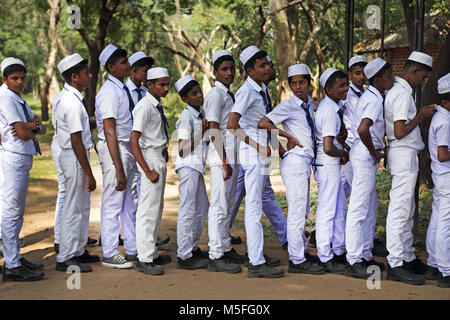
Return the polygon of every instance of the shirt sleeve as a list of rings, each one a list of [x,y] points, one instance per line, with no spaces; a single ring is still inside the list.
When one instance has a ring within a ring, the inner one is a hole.
[[[271,112],[266,115],[266,117],[270,119],[275,126],[282,122],[288,118],[290,114],[288,105],[282,103],[275,107]]]
[[[382,105],[379,104],[378,101],[374,100],[369,100],[371,101],[367,101],[364,107],[363,112],[361,118],[361,120],[365,118],[372,120],[372,123],[375,123],[378,118],[379,114],[382,109]]]
[[[231,112],[233,112],[237,113],[241,115],[245,114],[247,110],[251,105],[252,104],[252,100],[250,92],[244,88],[238,90],[235,96],[235,103],[233,107]]]
[[[224,102],[220,94],[214,89],[212,89],[210,93],[206,96],[204,104],[205,110],[206,115],[205,116],[208,122],[212,122],[211,121],[215,122],[220,123],[221,115],[221,114],[223,107]]]
[[[102,92],[101,98],[99,102],[99,108],[103,119],[113,118],[116,119],[118,118],[119,102],[120,98],[118,94],[113,89],[109,89]]]
[[[143,132],[146,125],[150,120],[150,113],[147,108],[142,107],[141,103],[135,107],[133,111],[133,124],[132,131]]]
[[[445,146],[449,147],[450,145],[450,124],[446,122],[442,121],[436,128],[435,132],[436,144],[439,148],[441,146]]]
[[[332,111],[328,110],[326,110],[322,116],[321,119],[322,133],[322,137],[333,136],[331,137],[336,137],[337,133],[336,132],[336,121],[337,113],[335,116]]]
[[[80,132],[83,130],[82,119],[82,111],[84,111],[84,107],[80,104],[75,105],[71,106],[67,109],[67,114],[66,114],[68,129],[70,134],[77,133],[75,132]]]
[[[9,125],[13,124],[17,122],[25,122],[25,120],[21,118],[20,114],[17,109],[17,105],[14,102],[12,98],[8,97],[2,97],[2,103],[0,103],[0,107],[7,123]]]
[[[178,135],[178,139],[186,140],[190,140],[192,138],[191,136],[192,128],[189,117],[187,113],[188,112],[182,112],[179,119],[176,124],[177,131]]]
[[[393,121],[402,121],[402,120],[406,121],[408,120],[408,116],[410,105],[410,99],[409,94],[405,93],[401,92],[403,93],[399,93],[393,100],[392,103]]]

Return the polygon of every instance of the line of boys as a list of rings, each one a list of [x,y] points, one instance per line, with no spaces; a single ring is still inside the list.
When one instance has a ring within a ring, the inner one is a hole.
[[[288,204],[288,230],[289,272],[319,274],[325,271],[367,279],[367,266],[374,264],[381,268],[385,266],[374,261],[371,254],[376,214],[375,174],[384,144],[384,131],[383,98],[385,91],[391,89],[394,81],[390,64],[381,59],[372,60],[363,70],[371,85],[357,104],[351,125],[355,140],[350,153],[355,183],[359,186],[351,196],[346,229],[345,224],[345,195],[341,177],[341,163],[348,162],[348,153],[342,148],[347,135],[343,119],[342,103],[348,90],[347,75],[330,67],[322,75],[319,82],[327,94],[318,107],[314,126],[313,101],[308,95],[311,77],[307,65],[296,65],[289,68],[289,81],[294,97],[282,103],[271,113],[264,82],[268,76],[267,54],[252,45],[243,51],[240,58],[249,77],[234,97],[229,88],[234,79],[234,61],[230,53],[222,50],[213,57],[214,73],[218,81],[205,100],[206,116],[210,124],[211,143],[208,148],[207,123],[202,105],[203,95],[197,82],[187,75],[174,84],[187,107],[176,124],[179,137],[176,170],[180,177],[180,208],[177,231],[178,239],[178,267],[188,269],[206,268],[211,271],[238,272],[245,259],[231,248],[229,230],[230,212],[234,204],[236,168],[236,140],[225,128],[231,129],[236,137],[241,140],[239,155],[248,188],[245,213],[248,253],[248,277],[282,277],[284,270],[276,267],[280,260],[263,255],[262,227],[260,221],[262,188],[268,176],[268,156],[270,152],[267,135],[257,129],[276,130],[275,124],[283,123],[286,132],[279,130],[279,135],[288,139],[288,151],[279,146],[283,160],[281,168]],[[170,257],[158,256],[155,244],[161,216],[166,169],[168,136],[167,123],[159,99],[167,94],[169,77],[165,68],[152,68],[147,73],[149,92],[132,113],[134,120],[130,142],[131,152],[138,163],[142,178],[136,225],[137,253],[136,269],[149,274],[163,274],[162,264],[170,262]],[[434,106],[423,107],[417,117],[410,91],[402,100],[394,93],[395,109],[387,94],[386,114],[393,113],[394,132],[389,142],[399,141],[413,131],[418,130],[417,123],[424,117],[430,117],[434,112]],[[423,284],[423,278],[416,276],[414,272],[422,272],[425,266],[410,251],[402,264],[395,264],[395,251],[392,247],[390,228],[403,228],[403,237],[413,225],[396,221],[387,226],[389,258],[388,279],[397,280],[412,284]],[[306,241],[303,230],[309,207],[309,186],[310,164],[314,168],[319,194],[316,222],[318,252],[321,265],[315,265],[306,253]],[[445,230],[437,221],[435,209],[430,228],[441,231],[427,239],[427,246],[433,247],[438,254],[429,258],[428,278],[433,273],[441,285],[448,284],[448,253]],[[405,85],[402,80],[414,86],[421,84],[431,69],[431,57],[415,51],[408,59],[401,78],[396,78],[396,83]],[[203,177],[206,149],[211,168],[211,204],[209,212]],[[209,254],[198,249],[197,242],[200,237],[206,215],[209,215]],[[443,222],[448,208],[448,195],[445,184],[441,184],[439,206]],[[405,175],[405,170],[392,171],[398,157],[388,159],[393,177],[394,192],[396,175]],[[112,257],[111,266],[120,268],[130,261],[121,258],[114,260],[120,253]],[[443,168],[448,168],[448,147],[438,155],[444,162]],[[102,53],[110,47],[109,55],[102,63],[108,66],[108,61],[119,49],[108,46]],[[448,93],[448,80],[444,79],[440,85],[440,95]],[[121,172],[118,173],[116,189],[125,187]],[[114,83],[115,64],[109,62],[110,79]],[[399,98],[403,102],[402,107],[414,114],[399,113]],[[392,209],[391,216],[411,215],[411,211],[397,213]],[[394,143],[388,150],[389,156],[397,151]],[[347,237],[347,257],[344,256],[345,232]],[[160,207],[149,210],[151,204],[160,202]],[[103,114],[97,110],[97,123]],[[73,263],[82,266],[79,258]],[[130,111],[134,107],[128,98]],[[85,179],[90,180],[89,168]],[[444,109],[448,100],[442,99]],[[390,138],[388,123],[386,135]],[[435,242],[441,243],[437,251]],[[400,259],[406,255],[400,251]]]

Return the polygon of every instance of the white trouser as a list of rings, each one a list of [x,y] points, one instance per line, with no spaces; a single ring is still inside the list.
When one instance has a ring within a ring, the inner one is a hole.
[[[200,172],[189,167],[182,167],[177,170],[180,179],[179,186],[179,209],[177,223],[177,256],[183,260],[188,259],[192,257],[192,251],[198,248],[198,242],[203,230],[206,217],[209,209],[209,204],[203,174]]]
[[[239,166],[236,164],[230,164],[232,171],[232,176],[226,180],[223,179],[224,175],[223,166],[210,166],[210,204],[208,214],[209,255],[210,259],[218,259],[223,256],[223,252],[227,252],[232,249],[230,232],[229,228],[235,199],[237,178],[239,171]]]
[[[340,178],[341,164],[323,164],[323,166],[318,166],[315,175],[316,180],[318,184],[318,196],[315,225],[316,235],[316,245],[319,257],[322,262],[327,262],[333,258],[333,253],[337,255],[342,255],[345,247],[345,223],[346,201],[342,182]],[[317,163],[322,163],[319,158]],[[332,244],[332,249],[329,245]]]
[[[433,174],[432,176],[434,184],[433,197],[432,214],[429,226],[427,231],[426,246],[428,254],[427,264],[438,269],[445,276],[450,276],[450,173],[442,174]]]
[[[29,184],[29,174],[32,167],[33,157],[30,155],[24,155],[15,153],[8,151],[3,151],[2,167],[4,180],[2,187],[3,195],[2,230],[2,239],[3,253],[5,260],[5,266],[9,269],[19,267],[21,264],[19,260],[21,260],[19,236],[23,222],[23,217],[25,210],[26,200],[26,196]]]
[[[133,179],[132,188],[133,199],[134,199],[136,207],[138,206],[139,198],[140,194],[141,182],[141,174],[139,170],[136,170],[136,173]]]
[[[136,214],[136,235],[138,258],[140,262],[151,262],[158,257],[158,251],[156,247],[156,243],[164,205],[164,194],[167,170],[166,167],[166,161],[162,154],[163,148],[148,148],[142,150],[143,157],[150,169],[156,171],[159,175],[158,182],[154,183],[149,180],[139,165],[137,166],[140,173],[140,192],[139,201]]]
[[[352,265],[361,262],[363,258],[367,261],[372,260],[373,236],[375,226],[377,209],[376,178],[376,173],[380,164],[374,165],[374,161],[368,152],[364,155],[357,154],[355,148],[359,147],[354,145],[350,152],[350,157],[354,171],[352,185],[353,186],[348,209],[346,223],[346,245],[347,253],[346,257],[348,262]],[[356,144],[363,144],[358,139]]]
[[[59,253],[57,256],[57,262],[63,262],[74,257],[82,255],[88,238],[88,231],[90,208],[90,194],[86,188],[86,183],[85,174],[73,150],[74,149],[62,149],[59,158],[59,163],[64,176],[64,183],[67,197],[65,201],[60,220],[60,230],[61,232],[59,246]],[[86,150],[87,159],[89,160],[89,150]]]
[[[392,183],[390,193],[390,199],[386,223],[386,244],[389,254],[387,258],[389,264],[392,268],[404,265],[403,261],[410,262],[416,258],[414,253],[412,227],[413,229],[413,219],[415,208],[415,201],[414,197],[415,191],[415,187],[418,174],[418,151],[411,148],[403,147],[396,147],[392,148],[388,148],[388,165],[392,178]]]
[[[59,160],[59,156],[61,152],[61,148],[59,147],[59,143],[57,139],[52,139],[51,149],[52,157],[54,162],[57,173],[58,183],[58,191],[55,210],[54,235],[54,242],[58,244],[60,243],[61,214],[64,206],[65,196],[64,176],[60,166]]]
[[[352,190],[353,170],[352,165],[350,161],[348,161],[345,165],[341,167],[341,178],[344,188],[345,197],[348,198],[350,197]]]
[[[2,163],[3,153],[4,151],[2,147],[0,147],[0,240],[1,238],[1,222],[2,218],[3,200],[3,193],[2,189],[3,185],[3,180],[4,182],[3,176]]]
[[[102,169],[103,181],[103,187],[101,211],[101,234],[103,257],[110,258],[118,253],[117,246],[118,248],[120,230],[121,224],[124,244],[127,254],[133,255],[137,253],[136,244],[135,225],[136,215],[136,206],[132,192],[133,181],[137,169],[135,160],[130,150],[128,143],[123,142],[119,142],[119,151],[124,171],[127,181],[125,190],[119,192],[115,188],[117,183],[116,176],[116,169],[111,158],[107,145],[105,141],[99,141],[98,147],[100,164]]]
[[[281,173],[283,181],[286,187],[286,197],[288,205],[287,228],[287,234],[289,258],[294,264],[299,264],[305,261],[304,255],[307,247],[306,239],[304,233],[304,229],[307,216],[309,212],[309,181],[311,170],[311,158],[304,157],[291,153],[283,159],[281,166]]]

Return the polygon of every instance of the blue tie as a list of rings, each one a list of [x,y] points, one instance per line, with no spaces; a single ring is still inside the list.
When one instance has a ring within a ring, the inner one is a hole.
[[[260,95],[262,96],[265,108],[266,114],[272,111],[271,108],[270,104],[267,98],[266,93],[264,90],[260,90],[262,91],[259,91]]]
[[[138,103],[142,98],[141,89],[139,88],[134,89],[137,91],[138,97]]]
[[[31,122],[32,120],[29,115],[26,107],[25,103],[21,103],[25,117],[27,122]],[[36,151],[39,155],[43,155],[42,154],[37,138],[33,138],[32,140]]]
[[[160,113],[162,122],[163,122],[163,127],[164,131],[167,141],[168,144],[169,142],[168,129],[169,127],[167,119],[164,114],[163,108],[161,104],[158,104],[157,108]],[[168,152],[166,147],[163,151],[163,153],[162,153],[164,157],[167,157]]]
[[[127,94],[129,102],[129,108],[131,115],[135,105],[134,106],[134,102],[132,98],[129,90],[127,86],[125,84],[123,87],[125,90]]]
[[[313,149],[314,157],[312,163],[312,165],[314,169],[315,170],[318,165],[316,164],[317,152],[317,142],[315,136],[315,127],[314,122],[309,111],[309,110],[308,106],[304,103],[302,103],[302,107],[306,114],[306,118],[309,126],[310,126],[311,136],[313,144]]]

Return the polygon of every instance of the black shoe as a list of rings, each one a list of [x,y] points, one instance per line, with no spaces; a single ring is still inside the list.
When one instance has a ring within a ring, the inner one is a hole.
[[[44,265],[39,263],[38,264],[34,263],[31,262],[22,257],[20,260],[19,260],[22,265],[29,269],[33,271],[41,271]]]
[[[132,262],[136,262],[138,259],[137,260],[138,254],[134,254],[132,255],[126,254],[125,257],[126,260]]]
[[[422,262],[418,257],[410,262],[403,261],[403,267],[411,272],[415,272],[414,273],[423,275],[426,273],[427,269],[427,265]]]
[[[337,274],[344,274],[345,269],[345,265],[341,263],[337,262],[334,258],[324,263],[322,261],[321,264],[325,269],[325,271],[330,273]]]
[[[380,262],[378,262],[373,259],[369,261],[365,261],[368,267],[369,266],[377,266],[380,270],[382,272],[386,270],[384,269],[386,269],[384,264]]]
[[[62,262],[57,262],[55,269],[57,271],[66,272],[67,270],[70,266],[74,266],[78,267],[80,272],[82,273],[91,272],[92,270],[92,268],[90,266],[81,264],[80,260],[75,257],[74,257]]]
[[[208,259],[205,259],[200,257],[196,257],[192,256],[191,258],[184,260],[180,258],[178,258],[178,263],[176,267],[180,269],[193,270],[199,269],[203,269],[207,268],[208,263]]]
[[[172,260],[170,255],[168,254],[162,254],[157,257],[157,258],[153,260],[154,264],[158,265],[162,265],[170,263]]]
[[[231,262],[223,256],[221,258],[217,259],[209,259],[207,267],[207,270],[211,272],[221,272],[230,273],[232,274],[241,272],[241,267],[237,264]]]
[[[395,268],[388,267],[387,274],[387,280],[398,281],[399,281],[412,285],[420,285],[424,283],[425,281],[424,277],[420,275],[414,273],[410,271],[403,266],[398,266],[400,267],[393,267]]]
[[[271,266],[266,263],[260,265],[254,266],[251,264],[248,265],[248,272],[247,277],[250,278],[279,278],[283,276],[285,271],[281,268]]]
[[[59,244],[58,243],[54,243],[54,250],[58,255],[59,251]]]
[[[316,275],[323,274],[325,271],[324,267],[319,265],[314,264],[310,261],[307,260],[299,264],[294,264],[290,259],[289,262],[288,273],[300,273]]]
[[[197,249],[196,249],[192,251],[192,255],[195,257],[200,257],[205,259],[209,259],[209,253],[206,251],[201,250],[198,246]]]
[[[445,276],[447,277],[441,277],[437,282],[437,286],[443,288],[450,288],[450,276]]]
[[[315,233],[316,235],[316,230],[314,229],[311,233],[309,239],[309,243],[312,247],[316,247],[316,238]]]
[[[242,244],[242,240],[240,236],[231,236],[230,234],[231,240],[231,244],[235,245],[236,244]]]
[[[273,257],[267,256],[269,255],[263,254],[265,261],[266,259],[266,264],[267,264],[272,267],[276,267],[280,265],[280,259]],[[246,253],[245,256],[245,260],[244,264],[247,268],[250,264],[248,256],[248,253]]]
[[[224,252],[224,258],[233,263],[238,264],[244,264],[245,262],[245,256],[243,255],[238,254],[235,250],[236,249],[231,249],[230,251]]]
[[[364,259],[362,262],[351,264],[347,262],[345,266],[344,275],[350,277],[363,279],[367,279],[370,275],[372,275],[367,272],[368,265],[367,263]]]
[[[319,260],[318,256],[312,255],[307,252],[306,251],[304,255],[305,259],[306,259],[312,263],[320,263],[320,258]]]
[[[88,237],[87,241],[87,245],[94,245],[96,244],[98,240],[96,239],[95,239]]]
[[[166,244],[170,241],[170,236],[164,239],[160,239],[158,235],[158,237],[156,242],[156,246],[158,247],[162,246]]]
[[[44,276],[44,273],[41,271],[33,271],[22,265],[18,267],[10,269],[6,268],[3,271],[3,281],[18,281],[22,282],[33,281],[41,280]]]
[[[288,249],[288,243],[287,242],[281,245],[282,249],[283,250],[287,251]]]
[[[440,272],[438,268],[433,267],[429,266],[427,266],[427,270],[425,274],[425,278],[429,280],[438,280],[442,277],[442,273]]]
[[[100,259],[98,255],[91,255],[86,249],[83,254],[81,256],[75,257],[82,263],[89,263],[100,262]]]
[[[372,255],[374,256],[383,257],[387,257],[389,253],[386,248],[386,247],[385,243],[381,240],[377,238],[376,237],[373,241]]]
[[[154,262],[148,263],[144,262],[140,262],[138,259],[136,262],[135,269],[140,272],[142,272],[146,274],[155,275],[162,275],[164,272],[163,267],[160,265],[155,264]]]
[[[337,262],[344,265],[347,263],[346,256],[345,252],[344,254],[338,255],[334,255],[334,258],[333,259]]]

